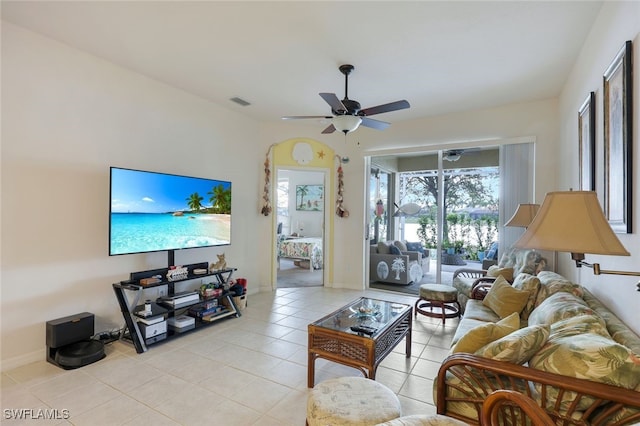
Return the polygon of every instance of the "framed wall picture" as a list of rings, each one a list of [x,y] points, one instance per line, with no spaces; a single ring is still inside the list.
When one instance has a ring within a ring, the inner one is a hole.
[[[323,185],[296,185],[296,210],[305,211],[322,211],[324,206],[324,189]]]
[[[603,78],[604,114],[604,212],[615,233],[632,233],[632,227],[632,88],[632,41],[627,41],[605,72]]]
[[[580,189],[586,191],[593,191],[596,189],[595,180],[595,92],[591,92],[580,108],[578,114],[579,150],[579,177]]]

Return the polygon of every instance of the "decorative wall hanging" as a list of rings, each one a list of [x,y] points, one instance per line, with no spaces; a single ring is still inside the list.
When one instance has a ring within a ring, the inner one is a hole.
[[[263,204],[261,212],[264,216],[269,216],[272,210],[270,196],[270,178],[271,174],[270,157],[271,151],[274,145],[272,144],[268,149],[265,160],[264,165],[265,179],[265,183],[263,193]]]
[[[632,227],[632,99],[632,42],[627,40],[603,75],[604,109],[604,211],[610,225],[616,233],[632,233]]]
[[[349,211],[344,208],[343,203],[344,184],[343,179],[342,158],[336,154],[335,158],[338,160],[337,177],[337,186],[336,209],[336,215],[343,218],[347,218],[349,215]]]
[[[580,189],[586,191],[593,191],[596,189],[595,182],[595,92],[591,92],[580,108],[578,114],[579,148],[579,177]]]
[[[314,155],[313,150],[310,144],[305,142],[299,142],[294,145],[292,152],[292,157],[298,164],[302,165],[306,165],[310,163],[314,159]]]

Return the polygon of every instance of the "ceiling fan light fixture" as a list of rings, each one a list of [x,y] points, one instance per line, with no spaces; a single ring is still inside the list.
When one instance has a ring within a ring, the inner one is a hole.
[[[340,131],[346,134],[347,133],[354,131],[359,127],[363,120],[360,117],[352,115],[340,115],[332,118],[332,123],[336,130]]]
[[[454,162],[458,161],[461,157],[461,154],[456,152],[449,152],[451,153],[447,153],[444,157],[444,159],[448,161]]]

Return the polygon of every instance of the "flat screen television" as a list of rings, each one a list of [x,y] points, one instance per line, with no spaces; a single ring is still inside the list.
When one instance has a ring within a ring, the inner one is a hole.
[[[169,174],[122,168],[110,167],[110,213],[109,236],[109,256],[162,251],[169,251],[169,266],[173,266],[174,251],[191,248],[229,245],[231,241],[231,182],[227,181]]]

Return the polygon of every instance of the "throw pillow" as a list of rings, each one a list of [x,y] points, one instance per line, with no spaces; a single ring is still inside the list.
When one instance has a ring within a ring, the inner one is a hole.
[[[536,299],[540,286],[540,280],[535,276],[530,274],[524,273],[519,273],[513,282],[512,286],[519,290],[524,290],[529,292],[529,296],[526,304],[521,313],[521,318],[524,320],[528,320],[530,314],[535,307],[535,303]]]
[[[493,242],[490,247],[486,254],[485,259],[490,260],[497,260],[498,250],[498,244],[497,242]]]
[[[468,331],[465,335],[461,337],[451,350],[452,353],[462,352],[467,353],[473,353],[484,346],[491,342],[501,338],[509,334],[518,329],[520,321],[518,314],[515,313],[495,323],[488,323],[477,326]]]
[[[408,249],[404,242],[397,240],[395,240],[393,244],[395,246],[401,251],[403,252],[408,250]]]
[[[512,282],[514,278],[514,268],[501,268],[496,265],[493,265],[488,268],[487,272],[487,276],[494,277],[503,276],[507,281]]]
[[[399,248],[395,245],[390,245],[389,248],[390,254],[397,255],[402,255],[402,254]]]
[[[384,242],[378,242],[377,247],[377,253],[380,254],[390,254],[390,248],[388,244]]]
[[[552,295],[546,299],[536,308],[531,313],[528,320],[528,325],[543,324],[551,324],[572,317],[583,315],[596,315],[594,311],[580,298],[565,292],[560,292]]]
[[[521,365],[528,361],[534,354],[538,352],[547,341],[550,334],[550,325],[536,325],[523,328],[515,331],[506,336],[488,344],[474,353],[483,357],[512,363]]]
[[[407,251],[416,251],[424,254],[424,248],[421,242],[406,242]]]
[[[529,295],[529,291],[520,290],[513,288],[502,276],[498,276],[488,292],[482,303],[487,307],[494,311],[500,318],[504,318],[515,312],[520,313],[526,305]]]

